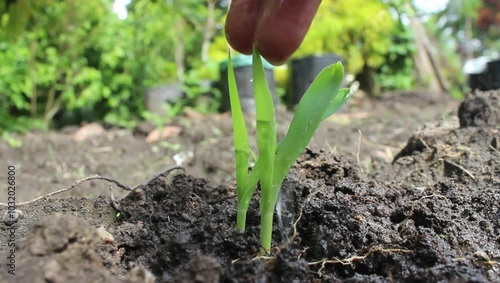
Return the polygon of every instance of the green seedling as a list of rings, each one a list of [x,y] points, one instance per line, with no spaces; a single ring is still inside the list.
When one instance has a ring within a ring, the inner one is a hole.
[[[340,89],[344,74],[343,67],[340,62],[325,68],[315,79],[300,101],[286,135],[280,143],[277,142],[277,136],[274,106],[271,94],[268,88],[260,55],[254,49],[253,58],[253,77],[256,108],[258,156],[252,171],[248,170],[251,153],[250,144],[243,113],[241,107],[230,53],[228,59],[228,77],[233,126],[236,166],[236,177],[238,204],[236,230],[245,231],[247,212],[251,198],[259,182],[261,189],[261,199],[260,203],[261,221],[260,241],[262,254],[270,251],[272,238],[273,216],[281,186],[288,172],[295,161],[305,149],[321,122],[337,111],[344,104],[351,94],[350,89]]]

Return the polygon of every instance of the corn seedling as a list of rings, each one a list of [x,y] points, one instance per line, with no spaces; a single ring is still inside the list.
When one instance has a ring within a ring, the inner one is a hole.
[[[261,189],[261,198],[260,202],[261,220],[260,241],[262,254],[270,251],[272,238],[273,216],[281,186],[289,170],[308,144],[322,121],[338,110],[346,101],[351,93],[350,89],[340,89],[344,74],[343,67],[340,62],[327,67],[317,76],[296,107],[296,111],[285,137],[281,142],[277,143],[277,128],[273,100],[265,78],[264,71],[260,55],[254,49],[253,58],[253,76],[256,110],[258,156],[252,171],[248,170],[251,153],[250,144],[243,113],[240,102],[230,53],[228,57],[228,77],[232,115],[236,165],[236,177],[238,204],[236,230],[245,231],[247,212],[251,198],[259,182]]]

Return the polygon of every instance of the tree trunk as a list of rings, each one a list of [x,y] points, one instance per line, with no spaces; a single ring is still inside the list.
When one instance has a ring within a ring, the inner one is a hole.
[[[202,62],[207,62],[209,58],[209,53],[210,43],[215,33],[216,28],[215,17],[215,1],[213,0],[208,0],[208,7],[207,5],[208,10],[207,19],[205,27],[203,33],[203,39],[201,51],[201,56]]]
[[[424,26],[417,17],[413,8],[408,1],[405,5],[408,11],[409,11],[408,16],[410,20],[410,25],[414,32],[414,38],[417,52],[414,59],[418,74],[420,74],[420,79],[425,83],[427,83],[429,89],[434,92],[443,92],[447,90],[447,84],[443,75],[439,64],[440,60],[435,51],[437,49],[436,44],[433,44]]]
[[[185,58],[185,49],[183,39],[183,35],[185,27],[185,21],[184,19],[180,19],[178,23],[177,25],[176,23],[176,43],[175,58],[177,70],[178,82],[181,84],[185,83],[184,82],[185,62],[184,64]]]

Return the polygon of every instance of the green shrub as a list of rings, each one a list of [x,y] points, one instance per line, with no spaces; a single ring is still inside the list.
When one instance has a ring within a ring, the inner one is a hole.
[[[301,46],[294,55],[294,57],[301,57],[313,54],[330,53],[334,53],[338,54],[345,59],[346,70],[351,73],[357,73],[362,70],[364,65],[374,68],[378,67],[385,61],[385,55],[389,52],[389,48],[392,43],[391,39],[391,35],[396,27],[396,20],[391,16],[388,6],[381,1],[377,0],[323,0],[319,8],[318,13],[313,22],[312,25]]]
[[[144,94],[147,88],[167,83],[181,81],[179,64],[198,71],[189,78],[190,100],[206,90],[196,88],[196,79],[200,83],[210,70],[204,70],[207,64],[200,64],[201,36],[203,23],[207,15],[206,2],[193,1],[175,1],[174,5],[167,1],[132,1],[127,19],[121,20],[111,11],[112,5],[108,0],[90,0],[83,3],[59,0],[18,0],[7,8],[0,6],[0,76],[0,129],[11,131],[29,130],[31,122],[23,126],[15,125],[21,121],[40,121],[44,128],[51,126],[54,120],[67,114],[89,112],[91,119],[127,127],[132,126],[135,120],[143,118],[144,106]],[[181,63],[177,62],[178,57],[177,46],[182,46]],[[178,25],[183,26],[182,34],[177,31]],[[186,14],[191,15],[186,22]]]

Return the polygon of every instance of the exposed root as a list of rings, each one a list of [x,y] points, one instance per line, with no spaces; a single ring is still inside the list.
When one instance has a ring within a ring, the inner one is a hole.
[[[43,195],[31,200],[23,202],[17,203],[16,202],[16,206],[21,206],[31,204],[40,200],[43,199],[69,191],[82,184],[92,180],[103,180],[114,184],[120,188],[128,191],[132,191],[133,189],[112,178],[104,177],[98,175],[94,175],[94,176],[87,177],[76,181],[69,187],[65,188]],[[0,206],[4,207],[8,207],[8,205],[4,203],[0,203]]]
[[[283,248],[289,245],[295,240],[298,235],[297,226],[303,215],[303,211],[305,206],[312,196],[314,196],[317,192],[321,191],[318,189],[308,195],[301,204],[298,217],[297,218],[294,222],[293,225],[293,233],[288,240],[275,247],[271,249],[275,252],[271,254],[273,255],[262,255],[258,254],[258,253],[252,256],[251,256],[250,260],[254,261],[255,260],[261,260],[270,261],[275,260]],[[233,264],[242,260],[241,258],[232,261]]]
[[[311,198],[312,197],[317,194],[320,190],[321,189],[318,189],[308,195],[305,200],[301,203],[298,217],[297,218],[294,222],[293,225],[293,233],[285,244],[285,245],[289,245],[290,244],[295,240],[298,235],[298,231],[297,230],[298,224],[301,219],[303,215],[303,211],[305,207],[305,206]]]
[[[157,174],[151,178],[146,182],[143,184],[147,186],[148,185],[153,181],[159,178],[166,178],[171,172],[176,170],[180,170],[184,171],[185,170],[183,167],[179,166],[173,166]],[[142,185],[137,186],[138,187]]]
[[[270,261],[275,260],[280,251],[278,248],[271,248],[277,251],[272,255],[261,255],[260,252],[255,253],[253,254],[249,257],[245,259],[246,258],[240,258],[232,260],[231,263],[233,264],[240,261],[245,260],[255,261],[258,260]]]
[[[368,252],[361,256],[356,255],[346,259],[340,259],[336,258],[330,259],[324,259],[316,261],[308,262],[309,266],[321,265],[320,269],[316,272],[321,278],[322,274],[322,271],[327,264],[332,264],[353,265],[357,261],[365,260],[372,254],[377,252],[384,253],[413,253],[409,250],[396,248],[392,249],[386,249],[379,247],[373,246],[368,247]],[[307,196],[305,200],[301,204],[299,214],[297,218],[293,224],[293,233],[286,243],[285,242],[280,245],[273,248],[274,252],[272,255],[262,255],[256,254],[250,258],[251,261],[262,260],[268,262],[275,261],[280,252],[282,248],[286,246],[291,244],[298,236],[298,224],[301,219],[303,215],[303,211],[306,205],[312,196],[316,195],[320,190],[318,189]],[[303,257],[307,249],[307,247],[299,254],[299,258]],[[242,260],[243,259],[236,259],[232,261],[232,265],[233,264]]]
[[[118,187],[124,190],[128,191],[132,191],[142,186],[142,184],[133,188],[129,187],[130,186],[125,185],[117,180],[112,178],[96,175],[93,176],[87,177],[76,181],[69,187],[58,190],[25,202],[16,203],[15,206],[22,206],[34,203],[40,200],[60,194],[71,190],[80,185],[89,181],[96,180],[101,180],[109,182],[114,184]],[[171,172],[175,170],[184,170],[184,168],[177,166],[167,169],[156,175],[146,182],[145,185],[147,185],[154,180],[161,177],[166,177]],[[0,203],[0,207],[8,207],[9,205],[5,203]],[[114,196],[115,195],[111,194],[111,198],[114,203]]]
[[[464,262],[469,260],[474,262],[476,264],[481,264],[492,267],[496,265],[500,265],[500,262],[487,258],[485,258],[479,259],[473,256],[467,256],[465,257],[453,258],[452,261],[455,262]]]
[[[450,164],[456,168],[459,169],[469,176],[470,178],[474,180],[476,179],[472,173],[467,170],[462,166],[449,160],[446,160],[444,161]]]
[[[416,201],[418,202],[423,200],[424,199],[436,197],[438,198],[442,198],[448,200],[450,200],[447,197],[442,195],[433,193],[434,194],[428,195],[423,196],[417,200]],[[412,208],[411,213],[413,213],[414,206],[412,206]],[[411,217],[412,214],[410,214]]]
[[[421,138],[423,137],[420,137],[419,140],[424,146],[427,150],[432,151],[431,147]]]
[[[365,260],[372,254],[377,252],[384,253],[412,253],[412,250],[400,249],[386,249],[378,247],[375,247],[370,249],[367,253],[361,256],[356,255],[346,259],[340,259],[336,258],[330,259],[323,259],[318,261],[310,262],[309,261],[308,266],[321,265],[320,269],[316,272],[321,278],[323,269],[325,268],[326,264],[332,264],[353,265],[357,261]]]

